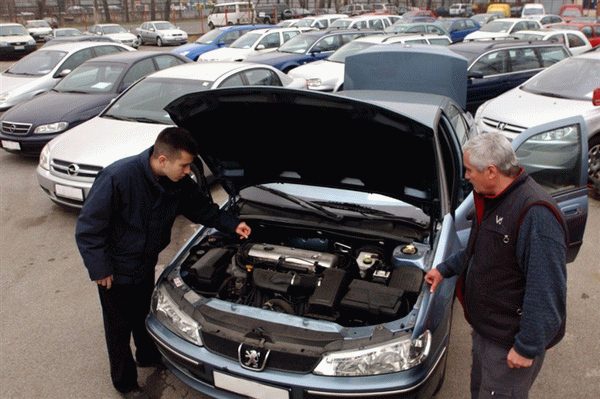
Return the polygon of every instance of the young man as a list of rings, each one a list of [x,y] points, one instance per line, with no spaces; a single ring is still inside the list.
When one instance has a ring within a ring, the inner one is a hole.
[[[145,319],[149,311],[155,279],[155,268],[159,254],[170,242],[171,230],[176,217],[181,214],[193,222],[216,228],[224,232],[238,235],[247,239],[251,231],[249,226],[234,215],[221,211],[189,176],[191,166],[198,152],[196,142],[187,130],[170,126],[161,132],[152,147],[138,155],[120,160],[110,165],[99,173],[84,204],[77,222],[75,238],[80,252],[92,281],[97,283],[102,307],[112,380],[116,389],[126,397],[148,397],[138,386],[136,366],[145,367],[160,364],[161,355],[145,329]],[[130,342],[132,335],[136,348],[135,361],[130,348]]]
[[[484,133],[471,139],[464,148],[465,177],[473,184],[476,213],[467,247],[427,273],[426,278],[433,292],[444,277],[461,275],[462,280],[460,296],[463,303],[466,317],[473,329],[473,360],[471,376],[471,399],[499,397],[525,399],[542,365],[546,349],[557,343],[563,338],[566,316],[566,228],[557,205],[553,199],[518,166],[516,156],[507,139],[501,134]]]

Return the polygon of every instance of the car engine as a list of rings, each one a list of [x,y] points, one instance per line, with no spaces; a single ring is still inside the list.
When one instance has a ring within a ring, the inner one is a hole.
[[[417,243],[362,242],[344,239],[293,237],[277,241],[272,236],[269,241],[238,243],[226,237],[214,236],[192,247],[189,257],[181,264],[180,276],[192,290],[203,296],[299,316],[332,321],[348,327],[370,325],[391,321],[407,315],[413,308],[418,298],[424,279],[423,265],[429,252],[428,245]]]

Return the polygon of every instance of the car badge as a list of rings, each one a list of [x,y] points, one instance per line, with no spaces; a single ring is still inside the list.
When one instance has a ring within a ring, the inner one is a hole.
[[[14,133],[16,129],[16,127],[14,124],[10,123],[5,123],[3,127],[3,130],[7,133]]]
[[[497,129],[503,131],[504,131],[506,127],[506,123],[502,122],[499,122],[497,125]]]
[[[79,172],[80,168],[77,164],[70,164],[67,169],[68,174],[71,176],[77,176]]]
[[[238,349],[238,359],[242,367],[251,370],[256,371],[260,371],[264,370],[270,351],[266,349],[252,346],[245,344],[241,344]]]

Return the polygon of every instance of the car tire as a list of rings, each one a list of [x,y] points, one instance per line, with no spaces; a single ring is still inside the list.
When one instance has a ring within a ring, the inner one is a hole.
[[[215,29],[215,25],[211,22],[209,22],[208,25],[209,29],[211,30]]]
[[[596,184],[600,184],[600,133],[598,133],[589,140],[588,147],[589,160],[588,167],[588,173],[589,181]]]
[[[144,44],[144,42],[141,36],[141,35],[138,36],[139,44],[140,46]]]
[[[156,42],[158,47],[162,47],[163,46],[163,42],[161,38],[159,37],[157,37]]]

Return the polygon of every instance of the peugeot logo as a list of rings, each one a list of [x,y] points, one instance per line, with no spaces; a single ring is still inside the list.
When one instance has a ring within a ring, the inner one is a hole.
[[[80,168],[77,164],[70,164],[67,169],[68,174],[71,176],[77,176],[79,172]]]
[[[264,370],[270,351],[265,349],[252,346],[245,344],[241,344],[238,348],[238,360],[241,366],[244,368],[255,371],[260,371]]]
[[[497,125],[497,129],[502,131],[505,130],[506,126],[506,123],[502,122],[499,122]]]

